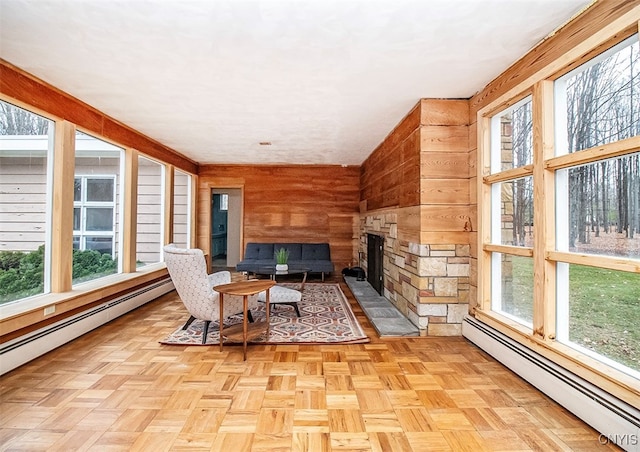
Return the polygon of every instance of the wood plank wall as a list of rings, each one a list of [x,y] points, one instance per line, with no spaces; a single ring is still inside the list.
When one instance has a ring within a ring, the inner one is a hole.
[[[414,206],[420,204],[420,132],[419,128],[421,118],[419,102],[370,155],[361,166],[360,173],[360,198],[364,212],[383,208]]]
[[[420,242],[433,244],[444,243],[468,244],[467,228],[473,214],[469,209],[469,127],[469,100],[441,99],[421,99],[420,156],[420,181],[421,231]]]
[[[383,209],[398,208],[401,216],[399,220],[400,238],[421,243],[469,243],[465,228],[469,228],[475,213],[469,210],[469,199],[470,189],[468,181],[471,168],[475,176],[475,165],[469,164],[469,100],[458,100],[422,99],[415,106],[361,165],[360,209],[362,213]]]
[[[208,250],[211,218],[204,204],[210,205],[211,188],[242,188],[244,200],[243,231],[243,249],[247,242],[305,242],[310,243],[329,242],[336,272],[353,262],[357,229],[359,193],[359,166],[315,165],[201,165],[199,174],[198,247]]]

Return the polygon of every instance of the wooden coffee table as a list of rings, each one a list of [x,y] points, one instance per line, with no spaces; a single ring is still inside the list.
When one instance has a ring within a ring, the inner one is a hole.
[[[267,338],[269,334],[269,324],[270,320],[269,309],[266,309],[266,320],[263,322],[255,322],[248,325],[248,297],[259,293],[266,290],[267,307],[270,299],[270,291],[268,290],[276,284],[274,280],[245,280],[216,286],[212,288],[220,294],[220,310],[221,316],[224,311],[224,295],[230,295],[243,296],[243,320],[241,324],[232,325],[226,329],[225,336],[230,339],[242,338],[243,346],[243,357],[246,361],[247,345],[247,341],[257,336],[266,331]],[[223,319],[221,318],[219,323],[220,339],[220,352],[223,348]]]

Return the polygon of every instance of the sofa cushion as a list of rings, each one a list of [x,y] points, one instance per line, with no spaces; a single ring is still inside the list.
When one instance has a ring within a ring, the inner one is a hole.
[[[258,269],[262,267],[271,267],[275,265],[275,259],[246,259],[236,264],[236,271],[250,271]]]
[[[274,260],[274,247],[272,243],[247,243],[244,258],[245,260],[249,259],[254,260]]]
[[[329,244],[327,243],[302,243],[302,260],[325,260],[329,261],[331,260]]]
[[[275,243],[273,246],[274,253],[281,248],[285,248],[285,249],[289,250],[289,254],[288,261],[297,261],[302,259],[301,243]]]

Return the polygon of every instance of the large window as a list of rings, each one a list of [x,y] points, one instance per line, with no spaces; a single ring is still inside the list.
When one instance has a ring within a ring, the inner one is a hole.
[[[51,186],[52,172],[54,125],[51,121],[5,102],[0,101],[0,303],[16,300],[49,291],[49,246]]]
[[[527,97],[510,108],[494,116],[491,123],[492,136],[490,165],[491,169],[491,244],[493,245],[491,259],[492,277],[491,281],[492,309],[531,329],[533,316],[533,266],[531,257],[533,242],[533,181],[531,164],[533,160],[532,105],[531,98]]]
[[[487,229],[482,246],[490,277],[485,274],[483,294],[490,302],[484,305],[492,318],[519,330],[575,357],[578,352],[592,360],[593,369],[601,369],[603,363],[640,380],[640,248],[640,50],[636,34],[556,80],[540,80],[532,89],[533,94],[490,117],[490,148],[483,150],[483,195],[490,203],[490,208],[484,208],[483,227]]]
[[[62,124],[60,134],[75,132],[74,139],[55,137],[55,122],[4,101],[0,101],[0,304],[27,299],[53,291],[64,292],[73,286],[76,291],[78,284],[121,272],[124,267],[123,256],[130,251],[124,249],[122,222],[128,187],[124,186],[124,149],[100,139],[77,131],[72,124]],[[161,249],[166,232],[164,190],[165,164],[140,156],[137,193],[136,230],[136,260],[139,267],[161,261]],[[184,247],[191,246],[192,175],[175,169],[173,193],[173,236],[175,242]],[[54,165],[66,165],[70,158],[74,171],[59,173],[70,176],[68,181],[54,175]],[[67,223],[52,216],[72,207],[72,216]],[[71,274],[58,270],[70,264]],[[71,228],[56,228],[57,223],[69,224]],[[39,300],[31,300],[28,305],[38,304]],[[56,267],[50,265],[54,254]],[[60,208],[53,209],[54,200]],[[60,248],[60,240],[66,244]]]
[[[564,159],[556,172],[556,224],[557,274],[558,340],[570,346],[640,378],[640,334],[637,327],[640,323],[640,275],[634,268],[633,262],[640,259],[640,154],[635,146],[623,144],[640,134],[640,56],[638,36],[633,36],[591,61],[557,80],[555,84],[557,155]]]

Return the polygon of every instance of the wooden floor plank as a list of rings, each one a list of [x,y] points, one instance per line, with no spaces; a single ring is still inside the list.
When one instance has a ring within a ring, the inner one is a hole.
[[[597,432],[462,337],[430,338],[378,338],[345,284],[336,277],[329,280],[340,283],[371,342],[366,344],[332,345],[249,345],[247,360],[243,360],[242,347],[184,346],[165,346],[158,342],[185,321],[188,315],[175,293],[168,294],[5,375],[0,378],[0,450],[66,450],[279,451],[360,451],[557,450],[616,450],[612,444],[600,445]]]

